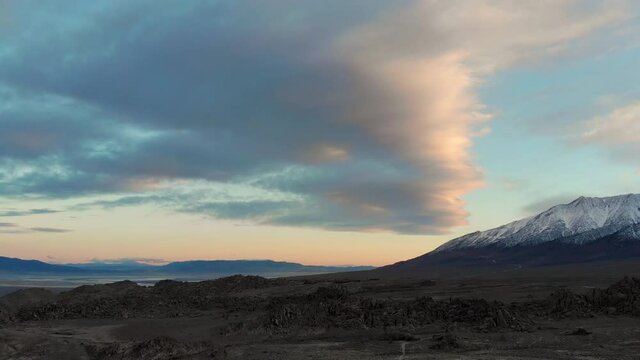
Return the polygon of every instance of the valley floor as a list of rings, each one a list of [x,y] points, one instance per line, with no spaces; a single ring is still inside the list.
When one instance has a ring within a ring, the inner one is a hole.
[[[540,278],[431,280],[419,279],[331,279],[324,277],[270,280],[257,277],[234,277],[198,283],[162,282],[153,287],[143,287],[128,282],[82,287],[58,295],[38,290],[25,290],[0,298],[0,359],[347,359],[637,359],[640,352],[640,280],[627,278],[601,290],[591,286],[587,278],[544,281]]]

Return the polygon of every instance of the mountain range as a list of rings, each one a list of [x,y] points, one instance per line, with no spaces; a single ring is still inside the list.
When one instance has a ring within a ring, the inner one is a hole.
[[[449,241],[433,251],[418,257],[380,268],[378,270],[406,270],[454,267],[501,267],[516,268],[640,258],[640,194],[629,194],[602,198],[592,197],[581,197],[567,204],[557,205],[537,215],[512,222],[490,230],[474,232]],[[296,263],[267,260],[203,260],[174,262],[163,265],[153,265],[135,261],[105,262],[95,262],[79,264],[51,264],[35,260],[25,260],[0,257],[0,274],[61,274],[138,275],[163,277],[180,276],[197,276],[201,278],[234,274],[259,275],[270,275],[348,272],[374,269],[367,266],[338,267],[334,266],[313,266]]]
[[[439,266],[507,266],[526,267],[607,260],[616,260],[640,257],[640,194],[629,194],[604,198],[581,197],[569,203],[555,206],[537,215],[516,221],[493,229],[471,233],[447,242],[433,251],[413,259],[397,263],[387,267],[389,269],[406,269]]]
[[[174,262],[163,265],[152,265],[134,261],[106,262],[95,262],[76,264],[52,264],[36,260],[27,260],[4,257],[0,257],[0,274],[7,274],[22,275],[26,274],[93,275],[133,275],[156,276],[170,276],[170,275],[207,277],[207,275],[217,276],[235,274],[258,275],[306,273],[325,273],[349,271],[368,270],[374,268],[369,266],[325,266],[305,265],[297,263],[268,260],[202,260]]]

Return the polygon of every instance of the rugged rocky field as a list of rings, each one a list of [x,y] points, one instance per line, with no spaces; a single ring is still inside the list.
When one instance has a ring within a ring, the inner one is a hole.
[[[534,279],[452,280],[407,279],[401,280],[370,278],[332,280],[324,277],[273,280],[248,276],[236,276],[217,280],[194,283],[163,281],[149,288],[125,281],[106,285],[84,286],[58,294],[40,289],[21,290],[0,298],[0,358],[5,359],[496,359],[637,359],[640,352],[640,279],[626,277],[605,288],[593,288],[576,281],[571,287],[562,282],[542,282]]]

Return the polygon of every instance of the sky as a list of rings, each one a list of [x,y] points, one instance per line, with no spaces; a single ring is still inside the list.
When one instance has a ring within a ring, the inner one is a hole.
[[[270,259],[332,265],[362,264],[383,265],[418,256],[457,236],[498,226],[579,197],[640,193],[640,5],[635,1],[608,1],[354,0],[182,1],[156,0],[72,1],[0,0],[0,255],[57,262],[127,259],[158,263],[194,259]]]

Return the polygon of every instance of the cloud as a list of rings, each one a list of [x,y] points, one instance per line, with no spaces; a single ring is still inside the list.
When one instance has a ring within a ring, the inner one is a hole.
[[[45,208],[35,208],[37,209],[17,210],[8,210],[0,211],[0,217],[16,217],[32,215],[49,214],[54,213],[58,213],[58,210],[49,209]]]
[[[86,263],[90,264],[121,265],[133,265],[137,264],[156,265],[164,265],[169,263],[169,261],[162,259],[155,258],[133,257],[128,257],[124,258],[108,259],[92,258]],[[74,264],[77,265],[83,265],[81,264]]]
[[[27,230],[29,230],[33,232],[52,233],[64,233],[69,232],[72,230],[58,228],[44,227],[32,227]]]
[[[307,161],[312,164],[317,164],[337,162],[345,161],[349,159],[349,151],[345,148],[328,144],[316,144],[307,149],[306,153],[302,155],[302,159]]]
[[[23,234],[28,233],[24,230],[20,229],[0,229],[0,234],[13,234],[11,235]]]
[[[150,205],[232,219],[250,220],[260,223],[358,231],[376,229],[406,233],[438,234],[465,223],[467,214],[461,197],[483,185],[482,173],[472,154],[474,138],[487,131],[490,117],[475,90],[488,76],[507,67],[546,61],[571,53],[594,32],[621,24],[626,16],[618,7],[569,1],[544,2],[496,1],[350,1],[304,2],[283,0],[269,3],[189,1],[158,6],[153,1],[97,3],[77,1],[64,9],[53,3],[14,2],[9,8],[13,24],[0,38],[0,197],[78,198],[95,194],[104,198],[83,202],[84,208]]]
[[[24,234],[36,232],[47,233],[60,233],[69,232],[72,230],[65,229],[45,227],[36,227],[26,228],[13,223],[0,222],[0,233],[11,234]]]
[[[582,141],[589,143],[596,143],[606,145],[634,145],[640,143],[640,102],[635,102],[614,110],[605,116],[597,117],[587,122],[586,126],[588,130],[582,134]]]
[[[598,29],[620,23],[625,16],[620,10],[602,5],[585,11],[577,9],[574,2],[564,1],[543,4],[515,2],[454,1],[444,2],[421,1],[400,11],[358,28],[343,40],[342,49],[362,85],[352,103],[350,118],[413,165],[420,175],[415,183],[403,184],[408,196],[419,200],[413,214],[439,219],[435,224],[420,224],[418,232],[438,232],[438,226],[445,228],[464,224],[467,216],[460,197],[482,185],[482,172],[474,164],[470,153],[474,137],[490,118],[474,91],[478,83],[493,72],[521,62],[540,62],[566,51],[571,43]],[[371,205],[364,202],[360,206]]]
[[[17,224],[12,223],[0,222],[0,234],[18,234],[23,232],[25,231],[16,225]]]
[[[639,165],[638,156],[640,152],[640,102],[633,102],[613,110],[607,114],[590,119],[582,123],[583,132],[572,140],[579,145],[594,145],[600,147],[610,154],[613,159],[630,163],[634,165]]]

